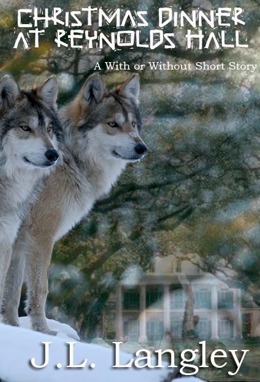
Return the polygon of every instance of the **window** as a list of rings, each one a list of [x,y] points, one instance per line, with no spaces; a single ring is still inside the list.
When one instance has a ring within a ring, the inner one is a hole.
[[[218,292],[218,308],[221,309],[233,309],[233,291],[225,290],[223,290]]]
[[[125,321],[124,320],[123,327],[125,338],[126,336],[128,340],[137,341],[138,341],[139,333],[139,323],[137,320],[133,320],[131,319],[127,321]]]
[[[233,336],[233,322],[228,319],[220,319],[218,325],[218,332],[219,338],[226,338],[226,339],[234,337]]]
[[[202,290],[195,291],[194,295],[195,305],[195,309],[211,309],[211,291],[207,289],[200,289]]]
[[[140,293],[138,289],[130,289],[124,291],[123,304],[123,308],[126,310],[139,310],[140,306]]]
[[[147,286],[146,289],[146,307],[157,304],[156,305],[156,307],[158,307],[162,308],[163,304],[163,287],[159,286],[153,286],[151,287]]]
[[[186,301],[186,297],[184,291],[181,289],[177,290],[175,290],[171,292],[171,309],[184,309],[185,307]]]
[[[172,334],[174,339],[178,339],[182,338],[183,324],[183,318],[179,317],[173,317],[172,322],[171,328]]]
[[[197,333],[199,338],[202,339],[209,339],[211,336],[211,321],[207,318],[199,318],[199,320],[197,326],[196,325],[195,330]]]
[[[162,321],[156,320],[151,320],[147,322],[147,337],[149,341],[155,341],[162,340],[163,336],[164,336],[163,323]]]

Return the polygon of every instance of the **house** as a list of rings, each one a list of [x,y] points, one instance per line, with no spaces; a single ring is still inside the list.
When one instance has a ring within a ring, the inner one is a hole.
[[[135,276],[131,281],[131,272],[117,287],[116,293],[108,305],[106,313],[115,324],[116,340],[130,340],[145,343],[150,343],[161,340],[168,334],[174,339],[182,338],[185,311],[192,315],[194,335],[201,339],[226,339],[239,338],[258,335],[256,331],[260,321],[260,311],[258,307],[253,307],[252,302],[246,307],[242,306],[242,294],[240,289],[231,287],[211,274],[203,272],[199,264],[200,260],[197,255],[181,256],[170,255],[165,257],[156,257],[152,271],[148,272],[137,282]],[[110,316],[115,310],[115,318]]]

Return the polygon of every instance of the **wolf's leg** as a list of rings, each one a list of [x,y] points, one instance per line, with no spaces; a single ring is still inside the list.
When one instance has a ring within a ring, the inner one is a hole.
[[[4,287],[7,273],[11,259],[12,249],[12,243],[5,241],[5,243],[4,243],[0,241],[0,307],[2,304],[4,291]]]
[[[53,243],[48,243],[48,239],[36,241],[38,242],[28,250],[26,257],[26,272],[25,276],[28,290],[27,312],[30,316],[33,330],[55,335],[57,333],[49,329],[45,314],[45,307],[48,291],[48,271],[53,247]]]
[[[4,323],[15,326],[19,325],[18,313],[18,309],[20,300],[21,290],[23,282],[24,274],[25,259],[24,252],[24,247],[25,243],[18,237],[16,243],[14,244],[11,261],[5,282],[4,293],[2,308],[2,319]]]
[[[4,287],[7,274],[11,259],[12,252],[12,248],[19,225],[19,219],[9,219],[11,218],[5,220],[9,223],[6,225],[4,221],[0,226],[0,308],[2,305],[4,291]]]

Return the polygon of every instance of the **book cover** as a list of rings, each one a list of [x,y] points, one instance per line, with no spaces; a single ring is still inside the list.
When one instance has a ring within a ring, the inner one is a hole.
[[[255,0],[132,1],[76,0],[19,0],[0,3],[0,128],[1,132],[0,179],[0,220],[2,317],[0,328],[0,382],[62,381],[117,382],[123,380],[148,382],[193,381],[258,381],[260,324],[259,289],[259,190],[259,132],[260,100],[259,45],[259,2]],[[18,220],[15,226],[7,218],[10,210]],[[24,174],[38,174],[32,181]],[[43,144],[45,163],[40,162]],[[6,242],[10,243],[12,255],[6,249]],[[16,213],[14,203],[20,204]]]

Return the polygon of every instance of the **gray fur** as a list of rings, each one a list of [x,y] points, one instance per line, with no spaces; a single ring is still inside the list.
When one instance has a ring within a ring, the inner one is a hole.
[[[34,91],[27,93],[21,91],[15,81],[10,76],[5,76],[0,81],[0,141],[1,145],[0,152],[0,260],[0,306],[2,301],[4,287],[4,283],[11,258],[12,248],[21,222],[25,215],[29,205],[35,201],[35,196],[39,192],[42,178],[50,173],[50,169],[54,163],[50,163],[44,153],[49,149],[54,149],[57,145],[56,135],[53,133],[52,138],[47,132],[45,124],[50,121],[54,124],[58,121],[52,111],[47,109],[44,104],[45,98],[44,96],[41,102],[34,93]],[[40,88],[45,89],[45,84]],[[54,85],[53,90],[56,91]]]
[[[146,148],[138,133],[140,122],[140,116],[137,106],[138,100],[133,97],[133,90],[135,86],[139,87],[139,80],[136,75],[132,77],[121,86],[109,93],[105,89],[103,82],[98,75],[92,75],[86,82],[76,99],[60,110],[59,115],[65,131],[64,162],[48,177],[44,189],[36,202],[32,207],[22,226],[15,244],[12,261],[8,275],[5,293],[5,301],[3,312],[4,322],[14,325],[18,325],[17,309],[19,304],[20,292],[23,280],[23,270],[25,266],[25,278],[28,289],[28,296],[27,311],[31,318],[33,330],[50,333],[45,317],[45,305],[48,289],[47,273],[54,243],[64,235],[88,213],[97,199],[109,192],[111,188],[124,169],[127,163],[139,160],[145,155]],[[144,152],[138,154],[135,149],[138,144],[144,146]],[[124,88],[129,85],[131,89],[130,98]],[[113,120],[117,126],[113,128]]]

